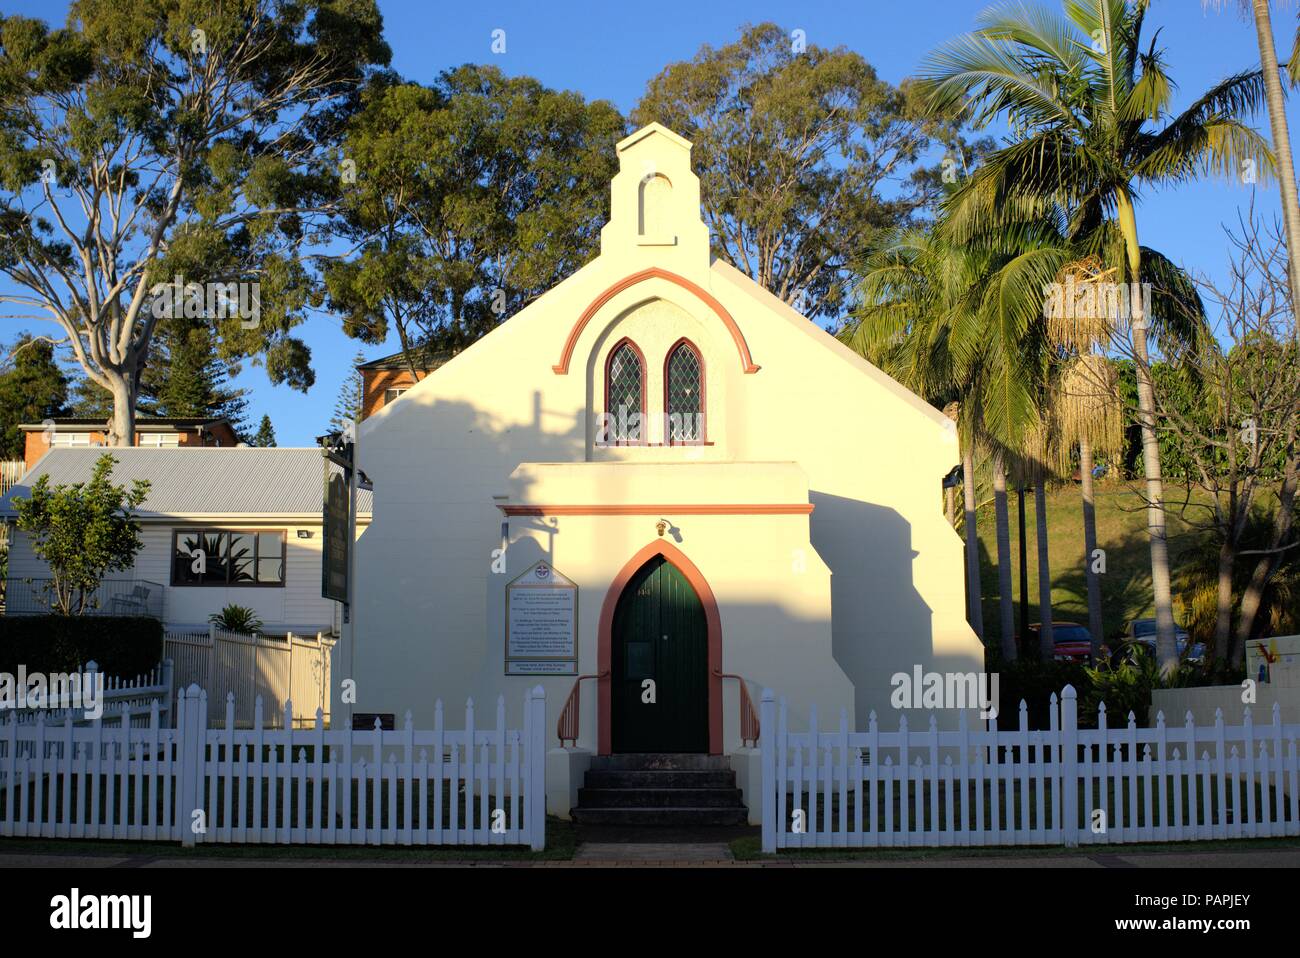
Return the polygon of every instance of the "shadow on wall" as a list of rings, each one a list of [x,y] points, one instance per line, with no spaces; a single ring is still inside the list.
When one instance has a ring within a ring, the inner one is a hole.
[[[815,506],[811,531],[812,543],[831,570],[832,614],[835,622],[834,653],[839,664],[857,685],[858,727],[865,727],[868,712],[888,700],[893,688],[889,681],[896,672],[910,673],[917,664],[927,671],[967,673],[984,669],[981,657],[955,651],[945,652],[936,646],[934,613],[914,586],[914,563],[920,554],[914,549],[911,524],[893,508],[814,491],[809,494]]]
[[[501,543],[502,515],[491,498],[509,491],[508,477],[522,461],[581,461],[585,459],[585,410],[559,412],[543,409],[540,392],[533,391],[530,419],[506,424],[469,402],[442,400],[425,403],[413,395],[388,407],[378,436],[373,419],[360,445],[360,465],[375,482],[375,506],[371,527],[358,539],[358,645],[363,644],[367,628],[425,628],[418,644],[388,641],[366,645],[364,666],[354,659],[355,670],[375,679],[393,676],[397,682],[410,671],[409,652],[419,646],[428,656],[455,657],[481,653],[471,642],[452,647],[438,645],[439,624],[451,622],[458,633],[465,618],[482,618],[486,594],[486,574]],[[391,702],[393,693],[406,697],[410,689],[358,688],[358,701]],[[476,556],[485,575],[477,577],[467,574],[466,556]],[[457,582],[449,607],[447,590],[431,588],[438,580]],[[349,671],[347,657],[340,661],[341,672]]]

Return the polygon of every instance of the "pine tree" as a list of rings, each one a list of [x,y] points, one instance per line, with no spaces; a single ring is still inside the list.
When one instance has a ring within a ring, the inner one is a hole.
[[[176,318],[163,321],[154,339],[150,360],[141,377],[139,411],[147,415],[175,417],[202,417],[225,418],[239,435],[244,435],[247,428],[247,390],[230,387],[230,373],[235,372],[218,358],[213,340],[211,327],[202,320]]]
[[[24,455],[25,437],[19,426],[26,423],[38,423],[64,414],[68,398],[68,379],[55,360],[53,347],[47,340],[35,340],[25,333],[3,354],[8,357],[0,374],[0,459],[22,459]]]
[[[274,430],[269,415],[264,414],[262,418],[256,433],[249,442],[250,445],[256,447],[269,448],[277,446]]]
[[[364,352],[358,351],[351,364],[351,372],[344,381],[339,394],[330,423],[332,429],[343,430],[348,422],[355,424],[361,417],[364,382],[361,374],[357,367],[365,362]]]
[[[103,419],[106,425],[111,420],[113,413],[113,399],[110,392],[80,373],[79,367],[71,367],[72,374],[68,377],[71,383],[69,394],[69,413],[76,417]]]

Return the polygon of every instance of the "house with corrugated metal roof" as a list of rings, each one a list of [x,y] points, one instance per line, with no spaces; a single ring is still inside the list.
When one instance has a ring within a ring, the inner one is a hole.
[[[137,513],[144,545],[131,569],[111,576],[96,594],[94,611],[100,614],[145,614],[161,618],[169,630],[206,629],[209,616],[232,604],[252,609],[262,622],[264,633],[339,633],[339,604],[322,596],[322,502],[326,464],[319,448],[182,447],[178,448],[53,448],[0,499],[0,519],[11,526],[5,614],[47,612],[43,597],[50,570],[34,554],[27,536],[16,528],[15,499],[27,496],[33,483],[44,474],[54,486],[88,481],[96,461],[108,451],[118,460],[112,475],[113,484],[128,485],[137,478],[150,481],[149,493]],[[369,491],[358,495],[358,531],[369,525],[371,508]]]

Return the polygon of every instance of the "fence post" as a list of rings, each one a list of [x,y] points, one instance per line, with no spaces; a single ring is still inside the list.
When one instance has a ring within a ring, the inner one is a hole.
[[[183,847],[193,847],[196,842],[193,814],[199,807],[203,788],[204,758],[207,719],[205,695],[197,684],[191,684],[179,697],[180,706],[176,729],[181,760],[181,778],[178,790],[177,824],[181,832],[180,836]]]
[[[762,693],[760,708],[761,804],[762,852],[773,854],[776,850],[776,789],[777,785],[775,772],[776,720],[774,691],[766,687]]]
[[[528,795],[530,848],[534,851],[543,851],[545,846],[546,789],[545,778],[546,756],[546,710],[545,691],[539,683],[531,692],[528,703],[529,760],[530,770]]]
[[[160,686],[165,689],[164,697],[162,701],[161,711],[167,713],[169,720],[168,724],[175,728],[176,724],[174,690],[174,661],[170,658],[165,658],[162,665],[162,673],[160,681]]]
[[[1061,711],[1060,735],[1062,794],[1062,842],[1067,847],[1078,847],[1078,783],[1077,728],[1077,694],[1073,686],[1066,684],[1060,699]]]

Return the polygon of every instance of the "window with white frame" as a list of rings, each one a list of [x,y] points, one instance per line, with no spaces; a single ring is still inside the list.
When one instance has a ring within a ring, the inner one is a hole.
[[[138,442],[139,447],[162,448],[178,447],[180,443],[180,435],[176,433],[139,433]]]
[[[387,388],[384,393],[384,405],[388,405],[394,401],[407,391],[407,388]]]
[[[55,447],[88,447],[92,445],[90,432],[61,432],[55,431],[50,434],[50,444]]]

